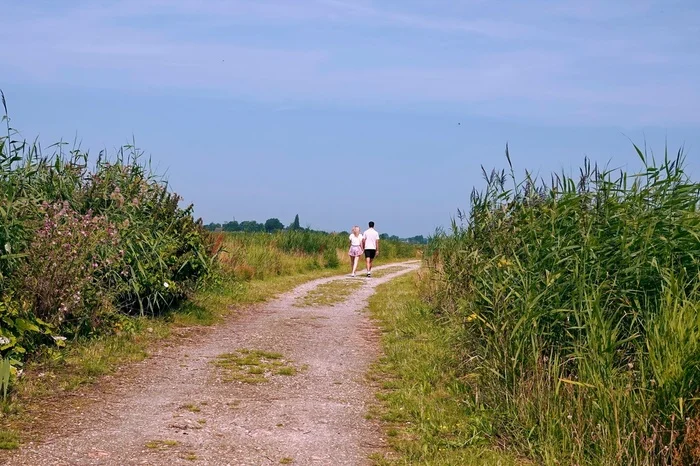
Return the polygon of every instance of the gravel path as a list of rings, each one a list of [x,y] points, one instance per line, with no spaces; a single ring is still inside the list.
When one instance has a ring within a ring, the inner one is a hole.
[[[379,343],[376,330],[363,311],[376,286],[419,267],[419,262],[401,263],[402,268],[379,278],[325,278],[306,283],[272,301],[252,308],[242,315],[232,317],[214,329],[177,348],[166,348],[129,369],[135,373],[124,383],[103,384],[99,393],[89,393],[90,400],[74,412],[62,413],[61,429],[50,433],[41,444],[28,444],[8,458],[7,465],[261,465],[271,464],[324,465],[360,465],[369,463],[368,455],[384,448],[381,431],[374,422],[365,419],[366,409],[373,399],[372,389],[365,383],[364,376],[370,364],[379,355]],[[222,381],[223,369],[211,363],[220,355],[244,348],[278,352],[300,370],[294,375],[272,375],[266,383],[254,384]],[[297,307],[293,303],[317,286],[337,279],[362,281],[362,286],[345,301],[326,307]],[[373,269],[397,266],[393,264]]]

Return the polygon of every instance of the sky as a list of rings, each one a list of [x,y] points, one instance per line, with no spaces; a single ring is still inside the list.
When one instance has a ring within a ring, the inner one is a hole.
[[[80,1],[27,0],[4,2],[0,41],[5,45],[0,62],[0,86],[7,98],[12,125],[27,139],[38,137],[45,147],[58,140],[79,141],[83,150],[110,152],[133,139],[205,222],[276,218],[289,225],[297,213],[303,226],[339,232],[374,219],[379,231],[402,236],[427,235],[449,224],[458,209],[468,209],[470,190],[483,187],[481,168],[506,168],[504,150],[507,142],[515,168],[546,176],[552,171],[577,172],[585,156],[603,165],[634,171],[641,168],[632,141],[662,155],[666,144],[673,153],[684,146],[690,175],[700,178],[700,2],[693,0],[527,0],[293,0],[164,0]]]

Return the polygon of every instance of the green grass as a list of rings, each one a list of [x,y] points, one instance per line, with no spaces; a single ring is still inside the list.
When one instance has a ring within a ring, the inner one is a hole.
[[[193,413],[197,413],[201,412],[201,408],[194,404],[190,403],[186,404],[184,404],[179,407],[179,409],[186,410]]]
[[[178,445],[178,442],[174,440],[153,440],[146,443],[145,446],[146,448],[154,450],[161,450]]]
[[[181,458],[190,461],[195,461],[199,458],[198,457],[195,452],[189,451],[187,452],[185,452],[180,455]]]
[[[8,450],[15,449],[19,447],[19,436],[16,431],[10,430],[0,429],[0,450]]]
[[[237,382],[253,384],[269,382],[269,377],[273,375],[282,375],[291,376],[297,374],[297,369],[279,353],[261,350],[241,349],[231,353],[225,353],[218,356],[212,363],[221,370],[221,380],[224,382]]]
[[[319,285],[310,291],[304,296],[298,299],[295,305],[300,307],[313,306],[332,306],[344,301],[363,285],[363,281],[360,279],[350,280],[352,279],[340,279]]]
[[[394,454],[373,457],[375,464],[475,465],[518,465],[513,457],[499,452],[488,444],[488,434],[492,431],[487,416],[474,406],[466,405],[467,388],[460,378],[457,332],[437,322],[419,296],[415,272],[379,286],[369,302],[370,313],[382,329],[382,344],[384,355],[368,375],[377,388],[378,403],[368,414],[368,418],[379,418],[383,423],[391,447],[395,450]]]

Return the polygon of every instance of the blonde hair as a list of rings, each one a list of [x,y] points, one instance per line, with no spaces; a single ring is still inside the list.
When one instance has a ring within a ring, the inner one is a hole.
[[[352,233],[356,235],[354,236],[358,236],[360,232],[360,230],[359,226],[356,225],[352,227]]]

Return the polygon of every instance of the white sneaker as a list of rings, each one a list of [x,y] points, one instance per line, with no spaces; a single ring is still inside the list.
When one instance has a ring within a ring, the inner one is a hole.
[[[351,273],[353,274],[350,274],[350,277],[354,278],[356,276],[355,273]]]

